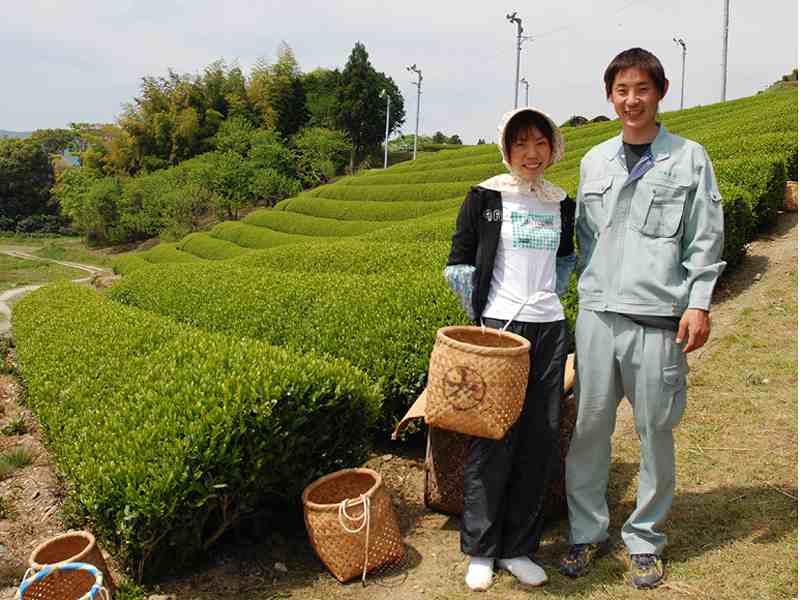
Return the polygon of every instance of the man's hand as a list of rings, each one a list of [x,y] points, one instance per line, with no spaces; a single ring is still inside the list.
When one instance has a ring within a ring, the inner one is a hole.
[[[675,343],[682,344],[688,333],[688,339],[686,345],[683,349],[683,353],[688,353],[703,346],[707,341],[710,331],[710,318],[707,310],[689,308],[684,313],[680,321]]]

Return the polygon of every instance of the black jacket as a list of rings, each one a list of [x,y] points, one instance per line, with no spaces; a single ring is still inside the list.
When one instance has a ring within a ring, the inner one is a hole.
[[[472,300],[475,315],[482,315],[487,301],[502,223],[502,197],[501,192],[476,186],[468,192],[458,216],[447,265],[468,264],[476,267],[473,284],[475,289]],[[561,234],[557,257],[568,256],[574,252],[574,226],[575,202],[567,196],[560,204],[561,220]]]

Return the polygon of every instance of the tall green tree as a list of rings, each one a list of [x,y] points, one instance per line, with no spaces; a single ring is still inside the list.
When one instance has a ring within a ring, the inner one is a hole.
[[[53,168],[48,154],[40,143],[34,141],[14,139],[2,139],[0,143],[0,218],[5,226],[15,224],[29,216],[53,212],[53,206],[49,204],[51,188],[54,182]]]
[[[386,112],[386,101],[379,96],[382,89],[386,90],[390,98],[390,134],[404,122],[405,114],[402,95],[392,79],[384,74],[378,72],[372,67],[365,46],[357,41],[341,74],[340,84],[337,90],[337,101],[339,105],[339,124],[348,134],[352,144],[350,159],[350,170],[354,171],[357,162],[361,161],[370,149],[378,146],[384,138]]]
[[[336,129],[338,125],[338,119],[339,107],[337,99],[337,91],[341,81],[341,74],[338,69],[331,70],[319,68],[305,74],[301,77],[306,96],[306,108],[309,115],[308,126],[313,127],[320,127],[328,129]]]

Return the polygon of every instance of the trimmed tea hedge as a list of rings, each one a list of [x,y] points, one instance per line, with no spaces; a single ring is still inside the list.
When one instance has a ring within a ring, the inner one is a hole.
[[[370,275],[399,276],[407,272],[438,272],[442,270],[450,250],[450,242],[416,242],[400,243],[385,241],[369,241],[358,239],[349,239],[323,244],[297,244],[253,252],[232,262],[237,265],[285,273],[346,273]]]
[[[235,221],[226,221],[215,226],[210,233],[211,237],[227,241],[246,248],[263,249],[283,245],[318,240],[317,238],[280,232]]]
[[[467,321],[455,296],[446,285],[440,269],[399,275],[361,275],[342,273],[284,273],[244,267],[229,262],[156,266],[135,271],[109,290],[112,299],[213,331],[221,331],[237,337],[244,336],[301,350],[313,350],[343,357],[368,373],[373,380],[379,382],[384,396],[383,426],[388,429],[394,418],[401,416],[423,388],[435,333],[440,326]]]
[[[129,571],[138,578],[152,576],[172,562],[186,560],[210,547],[224,533],[255,509],[278,505],[299,510],[298,496],[306,484],[325,473],[361,463],[366,457],[372,428],[381,407],[377,388],[343,359],[294,352],[252,340],[211,333],[112,302],[88,288],[67,284],[48,286],[29,295],[15,307],[14,329],[21,371],[27,386],[27,398],[43,427],[58,467],[69,483],[69,494],[105,542],[115,547]],[[215,297],[204,306],[215,311],[231,300]],[[156,277],[166,268],[176,267],[151,267]]]
[[[309,196],[326,198],[335,200],[385,202],[408,201],[432,201],[464,195],[474,183],[468,182],[450,183],[396,184],[381,186],[353,186],[333,185],[323,186],[308,193]]]
[[[384,221],[403,221],[422,216],[441,212],[447,209],[459,206],[463,202],[464,196],[460,196],[436,201],[407,201],[385,202],[353,201],[331,200],[324,198],[303,195],[283,202],[278,206],[286,211],[320,217],[346,221],[355,220]]]
[[[252,251],[238,245],[224,240],[211,237],[209,234],[200,232],[189,235],[179,243],[179,248],[185,252],[190,253],[200,258],[208,260],[222,260],[239,256],[249,253]]]
[[[276,211],[269,209],[262,209],[249,214],[242,222],[250,225],[267,228],[280,232],[318,237],[346,237],[358,235],[379,229],[387,225],[386,221],[345,220],[317,217],[296,212]]]

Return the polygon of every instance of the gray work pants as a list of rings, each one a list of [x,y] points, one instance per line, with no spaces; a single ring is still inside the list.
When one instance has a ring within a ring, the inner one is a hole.
[[[618,403],[624,395],[633,407],[636,429],[640,442],[640,478],[635,509],[622,528],[622,538],[631,554],[660,554],[666,544],[666,534],[657,530],[665,520],[673,498],[675,483],[675,467],[673,429],[679,422],[686,406],[686,378],[688,367],[685,355],[675,340],[675,332],[639,325],[618,314],[580,309],[576,325],[576,396],[578,403],[577,421],[566,462],[566,482],[572,543],[600,542],[608,537],[609,514],[606,495],[611,457],[611,437],[614,430]]]

